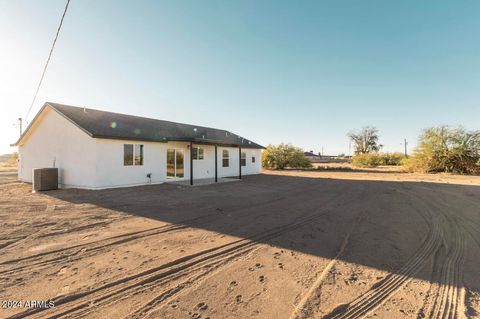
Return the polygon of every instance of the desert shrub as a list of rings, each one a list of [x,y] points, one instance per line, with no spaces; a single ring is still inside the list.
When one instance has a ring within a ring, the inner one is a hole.
[[[480,131],[468,131],[460,127],[456,128],[445,126],[440,126],[427,129],[423,132],[419,138],[418,145],[412,157],[404,161],[405,168],[410,171],[423,172],[448,172],[462,174],[480,174]]]
[[[366,154],[361,154],[355,155],[352,159],[352,165],[355,167],[375,167],[383,164],[380,155],[377,153],[364,153]]]
[[[409,157],[404,159],[402,162],[403,167],[405,171],[410,172],[428,172],[428,167],[424,164],[426,163],[424,160],[417,156],[411,156]]]
[[[268,145],[266,149],[262,154],[262,163],[263,167],[268,168],[283,169],[288,167],[291,168],[308,168],[312,166],[311,162],[307,159],[304,156],[303,150],[290,144],[282,144],[276,145]]]
[[[402,165],[404,158],[405,160],[405,155],[401,153],[382,153],[378,155],[380,155],[382,164],[381,165],[393,166],[397,166]]]
[[[383,165],[392,165],[394,166],[401,165],[404,158],[404,155],[400,153],[369,153],[365,154],[361,154],[355,155],[352,159],[352,165],[355,167],[375,167]]]

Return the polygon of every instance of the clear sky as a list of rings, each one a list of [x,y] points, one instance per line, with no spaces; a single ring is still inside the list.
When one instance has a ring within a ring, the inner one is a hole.
[[[33,117],[45,101],[49,101],[227,129],[262,144],[290,142],[305,149],[334,155],[348,151],[347,131],[372,124],[380,129],[381,141],[387,151],[401,151],[403,138],[407,138],[412,146],[422,128],[440,124],[462,125],[470,129],[480,129],[480,1],[420,1],[416,0],[322,1],[118,1],[72,0],[44,83],[29,119]],[[31,101],[65,4],[64,0],[0,0],[0,154],[12,151],[8,145],[16,140],[19,130],[13,125],[19,116],[24,117]]]

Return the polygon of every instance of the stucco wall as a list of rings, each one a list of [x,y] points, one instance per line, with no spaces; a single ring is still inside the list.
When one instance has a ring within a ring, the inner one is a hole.
[[[222,177],[239,176],[239,149],[236,147],[224,147],[218,146],[218,176]],[[242,152],[246,152],[246,166],[242,166],[242,175],[257,174],[261,173],[261,165],[258,161],[259,159],[258,155],[255,156],[255,154],[260,153],[261,155],[261,150],[247,149],[242,149]],[[229,167],[223,167],[223,150],[229,150]],[[252,164],[252,156],[256,157],[256,162]]]
[[[217,146],[217,157],[218,177],[224,177],[239,176],[239,151],[237,147],[229,147]],[[215,178],[215,147],[211,145],[194,145],[194,147],[199,147],[204,149],[204,160],[193,160],[194,174],[194,178]],[[246,166],[242,166],[242,175],[257,174],[261,174],[261,150],[257,149],[242,149],[242,152],[246,152]],[[223,150],[229,150],[229,167],[223,167],[222,163]],[[255,157],[255,163],[252,162],[252,157]]]
[[[260,174],[261,172],[261,150],[259,149],[244,149],[242,150],[246,152],[246,166],[242,167],[242,174],[246,175],[255,174]],[[255,162],[252,162],[252,157],[255,157]]]
[[[193,160],[193,173],[194,179],[209,178],[214,178],[215,174],[215,165],[214,158],[215,150],[214,146],[206,145],[197,145],[195,144],[192,146],[202,148],[204,149],[204,160]],[[188,154],[188,158],[190,158],[190,154]],[[187,164],[189,168],[189,163],[187,163]]]
[[[19,147],[19,169],[18,174],[19,180],[26,182],[32,182],[32,169],[39,168],[55,167],[59,168],[59,187],[72,187],[91,188],[95,187],[95,177],[96,155],[95,140],[63,117],[53,110],[47,107],[42,113],[22,143]]]
[[[166,182],[167,179],[166,172],[167,164],[166,166],[167,149],[183,149],[185,154],[184,167],[185,165],[185,178],[189,178],[189,153],[187,150],[188,143],[164,143],[103,139],[96,139],[97,160],[96,175],[96,188],[102,188],[139,185],[150,184],[150,179],[146,176],[151,173],[151,184]],[[123,161],[124,151],[124,144],[140,144],[144,145],[144,163],[140,166],[125,166]]]
[[[173,149],[183,150],[185,155],[184,160],[184,178],[177,178],[177,180],[189,180],[190,176],[190,152],[188,147],[189,143],[173,142],[164,143],[148,142],[137,142],[124,140],[96,139],[97,156],[96,179],[96,188],[101,188],[131,186],[149,184],[150,180],[146,174],[152,174],[151,183],[153,184],[167,181],[166,165],[167,149]],[[239,156],[238,152],[238,148],[224,147],[218,146],[218,177],[238,176],[239,171],[238,160]],[[214,178],[215,174],[215,150],[214,146],[208,145],[198,145],[194,144],[194,147],[200,147],[204,149],[204,160],[193,160],[194,179],[210,178]],[[144,162],[142,166],[123,166],[123,160],[124,144],[140,144],[144,145]],[[255,174],[261,173],[261,150],[248,149],[244,149],[247,153],[247,165],[242,168],[242,175]],[[222,149],[228,149],[230,156],[229,167],[222,167]],[[252,156],[256,156],[256,162],[252,163]]]

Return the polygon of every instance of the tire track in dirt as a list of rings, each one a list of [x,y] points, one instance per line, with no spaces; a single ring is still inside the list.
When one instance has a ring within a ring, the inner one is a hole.
[[[68,248],[59,249],[17,259],[0,262],[0,265],[4,265],[15,264],[21,262],[27,262],[27,264],[0,271],[0,275],[3,275],[25,271],[32,269],[38,270],[41,267],[46,267],[52,265],[58,265],[58,262],[63,261],[68,261],[69,263],[73,261],[91,256],[108,249],[109,247],[126,243],[132,241],[169,232],[187,228],[187,226],[179,225],[167,225],[156,228],[120,235],[97,241],[90,243],[75,245]],[[59,255],[45,260],[41,260],[45,256],[55,255]]]
[[[454,246],[447,252],[446,260],[442,261],[442,266],[438,283],[435,293],[431,295],[432,301],[432,306],[428,313],[430,318],[441,319],[450,319],[463,317],[462,310],[461,312],[463,302],[462,295],[462,285],[461,281],[462,275],[461,270],[464,257],[464,246],[465,242],[463,236],[460,235],[459,231],[456,230]]]
[[[43,232],[37,236],[35,237],[40,238],[51,237],[53,236],[62,235],[70,232],[74,232],[88,230],[99,227],[104,227],[110,225],[111,223],[120,221],[122,221],[117,219],[115,220],[110,220],[91,223],[71,228],[62,225],[59,227],[63,227],[63,229],[53,228],[52,231],[47,232]]]
[[[295,307],[290,317],[292,319],[298,319],[307,318],[311,315],[308,310],[309,305],[312,303],[312,298],[316,291],[320,289],[324,279],[335,264],[346,248],[349,242],[349,238],[363,217],[364,211],[356,217],[354,222],[352,226],[346,234],[339,248],[337,253],[334,258],[330,261],[317,278],[308,291],[301,300]]]
[[[465,289],[463,283],[463,267],[466,257],[465,251],[468,234],[480,248],[479,242],[472,232],[479,231],[471,225],[479,226],[471,219],[462,214],[450,213],[457,208],[444,196],[439,196],[438,201],[431,201],[431,205],[437,206],[438,211],[445,217],[446,221],[445,225],[451,236],[445,236],[445,247],[442,247],[446,257],[437,259],[436,265],[439,271],[432,273],[429,292],[419,313],[422,315],[428,314],[430,318],[439,319],[465,318]],[[478,205],[478,202],[468,199],[474,205]],[[445,192],[450,196],[459,197],[449,192]],[[466,196],[462,196],[462,203]],[[431,192],[434,190],[426,188]]]
[[[69,258],[68,251],[80,248],[87,248],[92,245],[106,243],[111,240],[121,238],[127,238],[130,236],[134,236],[139,235],[143,233],[148,233],[152,231],[174,227],[185,224],[191,223],[196,221],[214,216],[218,216],[220,212],[216,210],[216,212],[201,216],[183,220],[171,224],[140,231],[123,234],[84,244],[75,245],[45,252],[25,257],[18,258],[4,261],[0,261],[0,266],[3,265],[38,259],[38,258],[59,253],[64,253],[62,258]],[[281,197],[260,204],[259,206],[267,205],[276,202],[287,199],[287,197]],[[23,236],[18,239],[23,239],[28,236]],[[139,240],[144,237],[138,237]],[[55,262],[59,259],[54,259]],[[147,237],[151,235],[146,234]],[[49,225],[53,225],[51,222]],[[119,242],[120,244],[125,242]],[[76,255],[76,251],[75,253],[72,255]],[[0,275],[2,272],[0,270]],[[209,207],[210,209],[213,207]]]
[[[440,205],[437,200],[426,199],[410,193],[410,195],[436,209],[436,215],[430,214],[426,217],[431,219],[433,224],[433,234],[424,246],[420,255],[413,258],[414,262],[409,262],[395,275],[390,275],[386,279],[369,291],[363,296],[346,305],[342,305],[330,313],[326,318],[361,318],[370,314],[379,307],[392,295],[407,283],[417,271],[421,269],[429,257],[442,250],[448,250],[444,258],[438,257],[434,259],[434,266],[440,269],[439,278],[435,278],[433,269],[430,289],[423,306],[418,313],[419,317],[424,317],[427,313],[429,318],[440,319],[464,318],[463,306],[465,293],[462,284],[463,276],[462,271],[465,258],[465,244],[466,238],[460,224],[462,219],[456,215],[452,216],[450,212]],[[437,288],[433,290],[434,282]]]
[[[465,247],[466,239],[460,226],[454,220],[450,220],[450,225],[453,226],[451,230],[451,236],[445,236],[446,245],[440,248],[446,251],[445,258],[435,258],[435,265],[439,270],[432,273],[432,277],[430,281],[430,289],[422,307],[419,312],[420,317],[428,314],[429,318],[440,319],[464,318],[464,310],[463,308],[465,295],[463,285],[463,265],[465,258]]]
[[[126,243],[131,241],[138,240],[168,232],[189,228],[186,224],[214,216],[218,216],[219,212],[217,210],[216,212],[198,217],[193,218],[180,221],[174,224],[165,225],[148,229],[119,235],[83,244],[80,244],[41,253],[25,257],[3,261],[0,262],[0,266],[2,265],[17,264],[21,262],[27,262],[29,264],[6,270],[0,271],[0,274],[4,274],[8,273],[17,272],[35,267],[48,266],[52,264],[56,264],[62,260],[68,260],[68,262],[88,257],[97,253],[105,248]],[[60,255],[46,260],[34,261],[45,257],[58,254]],[[77,257],[81,253],[83,254]]]
[[[72,223],[76,226],[69,228],[71,224],[61,221],[36,224],[35,221],[43,217],[36,216],[31,222],[30,220],[26,223],[22,223],[23,229],[14,229],[13,233],[28,233],[21,236],[15,237],[8,235],[0,239],[1,240],[9,240],[7,242],[0,244],[0,250],[5,249],[11,249],[40,238],[62,235],[67,233],[92,229],[92,228],[108,226],[111,223],[123,221],[133,217],[129,216],[123,216],[112,218],[108,215],[106,217],[94,215],[89,220],[90,215],[83,215],[85,209],[89,212],[91,208],[82,207],[80,212],[83,218],[78,218],[78,222],[75,218]],[[34,205],[34,207],[41,206],[45,206],[44,212],[50,213],[56,210],[57,204],[46,204],[44,205]],[[95,221],[88,223],[92,219]],[[104,219],[101,221],[96,221],[99,219]],[[86,222],[82,219],[87,219],[87,223]],[[4,262],[0,262],[1,265]]]
[[[246,246],[239,250],[233,255],[228,255],[205,266],[197,267],[201,272],[197,275],[195,271],[195,280],[188,279],[172,289],[176,292],[174,294],[169,290],[160,294],[149,301],[148,303],[136,310],[131,314],[125,317],[130,319],[137,318],[143,318],[149,312],[153,310],[159,310],[159,306],[161,307],[163,302],[183,291],[185,288],[197,283],[200,278],[205,277],[210,274],[213,270],[217,270],[220,266],[227,265],[229,261],[236,259],[241,256],[249,253],[257,248],[263,242],[279,236],[285,233],[307,225],[321,218],[324,214],[316,215],[321,212],[328,210],[328,206],[321,209],[317,209],[314,214],[306,214],[298,218],[297,221],[291,224],[275,227],[273,232],[269,231],[256,236],[262,236],[258,238],[251,237],[244,240],[250,241]],[[145,286],[140,288],[140,292],[151,289],[153,287]],[[164,286],[164,282],[153,283],[155,287]],[[207,271],[204,270],[206,266]]]
[[[433,227],[433,231],[428,236],[420,248],[408,262],[397,272],[386,277],[385,279],[378,283],[369,291],[349,304],[340,306],[325,317],[334,319],[349,318],[361,318],[366,316],[379,307],[385,302],[397,291],[410,281],[415,274],[421,269],[428,259],[434,252],[437,248],[441,233],[439,227]]]
[[[165,306],[164,302],[168,299],[176,295],[187,286],[191,286],[191,285],[200,279],[200,277],[205,277],[210,271],[201,274],[192,282],[190,279],[184,282],[167,291],[162,293],[151,300],[142,307],[136,310],[132,313],[124,317],[124,319],[134,319],[143,318],[150,312],[154,311],[158,311]],[[335,206],[334,203],[330,199],[329,203],[329,207],[323,207],[320,211],[317,207],[317,212],[318,212],[330,209],[330,207]],[[249,249],[244,253],[240,251],[239,256],[247,254],[258,248],[256,244],[255,246]],[[348,238],[344,238],[344,244],[342,244],[341,250],[345,249],[348,242]],[[364,189],[361,189],[361,194],[363,194],[358,197],[362,198],[365,191]],[[314,218],[316,220],[325,215],[326,214],[322,214]],[[213,264],[208,267],[216,268],[220,268],[218,266]],[[335,200],[344,196],[334,196]],[[288,230],[286,230],[275,236],[279,236]],[[304,226],[302,222],[302,225],[294,228],[298,228]],[[351,195],[348,200],[352,200]],[[183,291],[181,292],[185,293],[188,291]],[[174,291],[175,293],[170,292]]]
[[[134,319],[143,318],[150,312],[154,311],[158,311],[165,306],[164,302],[167,298],[165,296],[169,298],[172,297],[182,290],[185,286],[189,286],[193,284],[190,280],[186,281],[171,289],[177,293],[171,294],[170,290],[167,291],[155,297],[142,307],[136,310],[132,313],[124,317],[124,319]],[[328,207],[324,207],[321,209],[316,208],[317,213],[323,211],[327,210],[334,206],[335,202],[329,201]],[[247,254],[256,249],[260,247],[255,246],[250,249],[244,253],[240,251],[239,255]],[[365,190],[361,189],[361,194],[358,198],[363,198]],[[348,238],[344,240],[344,244],[342,250],[345,248],[348,242]],[[322,214],[314,218],[316,220],[320,218],[326,214]],[[284,230],[279,234],[274,237],[279,236],[288,230]],[[203,277],[209,273],[210,272],[199,275],[199,277]],[[335,196],[335,199],[337,199],[345,196]],[[348,198],[348,200],[352,200],[351,194]],[[297,228],[302,227],[304,223],[298,227],[294,226]],[[178,289],[179,286],[183,287],[182,289]],[[183,291],[181,292],[185,293],[188,291]],[[214,264],[209,266],[214,267]],[[216,265],[215,268],[219,268]],[[194,281],[198,281],[198,277],[197,279]]]
[[[89,307],[92,303],[97,306],[101,303],[113,298],[117,300],[123,297],[128,297],[133,292],[138,293],[141,291],[151,289],[151,285],[160,286],[164,286],[173,275],[176,278],[182,277],[191,273],[192,269],[197,269],[207,263],[219,261],[220,263],[225,259],[230,259],[238,254],[246,253],[247,251],[260,243],[270,240],[284,233],[298,228],[307,225],[320,218],[327,212],[319,215],[319,212],[326,211],[337,202],[330,201],[328,205],[316,210],[313,214],[309,213],[302,215],[287,225],[281,225],[252,236],[189,255],[137,274],[122,278],[99,287],[85,290],[77,293],[61,296],[55,299],[56,308],[50,310],[47,316],[55,318],[68,316]],[[37,314],[46,309],[31,309],[12,316],[9,318],[23,318],[30,315]],[[164,300],[164,294],[162,293],[158,300]],[[334,197],[347,197],[344,195],[338,195]],[[149,303],[157,304],[154,300]],[[139,311],[144,312],[141,307]],[[53,310],[55,314],[50,313]]]
[[[92,223],[83,225],[77,227],[69,228],[68,227],[61,230],[55,229],[62,226],[55,223],[51,223],[45,227],[34,227],[38,229],[37,230],[22,238],[18,240],[12,241],[10,245],[4,246],[0,248],[6,248],[11,249],[27,242],[32,241],[36,239],[48,237],[65,234],[69,232],[72,232],[86,230],[94,228],[107,226],[113,222],[117,222],[119,220],[111,220],[109,221],[96,222]]]
[[[17,264],[20,262],[27,262],[27,264],[5,270],[0,270],[0,275],[3,275],[27,271],[34,268],[36,272],[40,266],[42,268],[54,265],[58,265],[59,262],[65,261],[69,263],[73,261],[89,257],[109,249],[112,247],[129,242],[167,233],[168,232],[183,230],[190,228],[189,224],[199,221],[207,223],[210,218],[219,216],[222,212],[217,210],[213,213],[180,221],[174,224],[166,225],[141,231],[123,234],[84,244],[81,244],[37,254],[30,256],[0,262],[0,266],[12,264]],[[270,205],[278,205],[279,201],[284,201],[291,200],[293,196],[298,195],[302,198],[308,199],[311,195],[303,192],[297,192],[288,197],[281,197],[258,204],[255,208],[264,208]],[[242,214],[247,213],[253,207],[243,207],[232,211]],[[332,195],[325,200],[330,201],[340,195]],[[52,255],[55,256],[45,260],[41,258]],[[196,229],[202,224],[196,224]],[[268,213],[258,215],[260,217]]]
[[[8,248],[9,249],[16,247],[30,240],[34,240],[36,238],[40,237],[43,232],[53,229],[56,224],[57,223],[47,223],[49,224],[44,224],[43,223],[42,228],[36,227],[34,227],[38,229],[32,231],[32,232],[27,235],[20,237],[3,244],[4,245],[0,245],[0,250]]]
[[[259,248],[261,248],[254,245],[231,255],[200,267],[191,271],[193,275],[187,279],[177,284],[153,298],[132,313],[124,317],[124,319],[132,319],[143,318],[153,310],[160,310],[163,303],[167,301],[171,298],[178,295],[179,293],[183,293],[194,285],[200,283],[201,280],[207,279],[209,275],[213,275],[214,271],[218,270],[223,266],[225,266],[234,261],[239,260],[240,257],[245,257]],[[133,294],[141,293],[147,289],[146,285]],[[160,283],[154,283],[150,289],[158,287]],[[185,274],[181,274],[174,279],[183,278]],[[84,315],[83,312],[80,316],[76,316],[76,318],[80,318]],[[162,287],[166,284],[162,283]],[[123,297],[128,299],[128,296]]]
[[[430,212],[428,206],[422,205],[427,209],[419,211],[423,218],[431,223],[431,226],[421,245],[413,256],[395,273],[391,274],[381,281],[374,285],[371,289],[361,296],[349,303],[338,307],[324,317],[332,319],[362,318],[368,315],[384,303],[395,293],[409,282],[413,277],[427,262],[439,247],[439,242],[443,235],[441,225],[437,217]],[[418,199],[416,195],[410,194],[403,192],[405,194],[409,195]]]

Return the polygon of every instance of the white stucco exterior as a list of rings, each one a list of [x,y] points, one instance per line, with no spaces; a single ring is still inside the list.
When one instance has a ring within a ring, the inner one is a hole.
[[[138,141],[93,138],[77,126],[51,108],[46,107],[41,113],[19,143],[19,162],[18,179],[25,182],[32,182],[32,170],[36,168],[55,167],[59,168],[59,187],[64,188],[76,188],[99,189],[163,183],[174,178],[167,178],[167,149],[184,150],[184,177],[176,180],[190,180],[190,151],[188,142],[160,142]],[[217,161],[218,177],[239,176],[239,147],[225,147],[218,145],[217,150]],[[193,145],[204,149],[204,160],[193,160],[193,179],[215,178],[215,145]],[[246,152],[246,165],[242,167],[242,175],[261,174],[261,149],[242,148],[242,152]],[[124,155],[124,144],[143,144],[143,165],[135,166],[125,166],[123,161]],[[229,167],[223,167],[222,161],[223,150],[229,150]],[[151,173],[151,179],[146,176]]]
[[[29,130],[18,148],[19,153],[18,174],[19,181],[32,182],[32,172],[33,168],[55,167],[59,168],[59,187],[95,188],[95,184],[96,170],[96,141],[69,121],[52,109],[47,107],[42,112]]]

